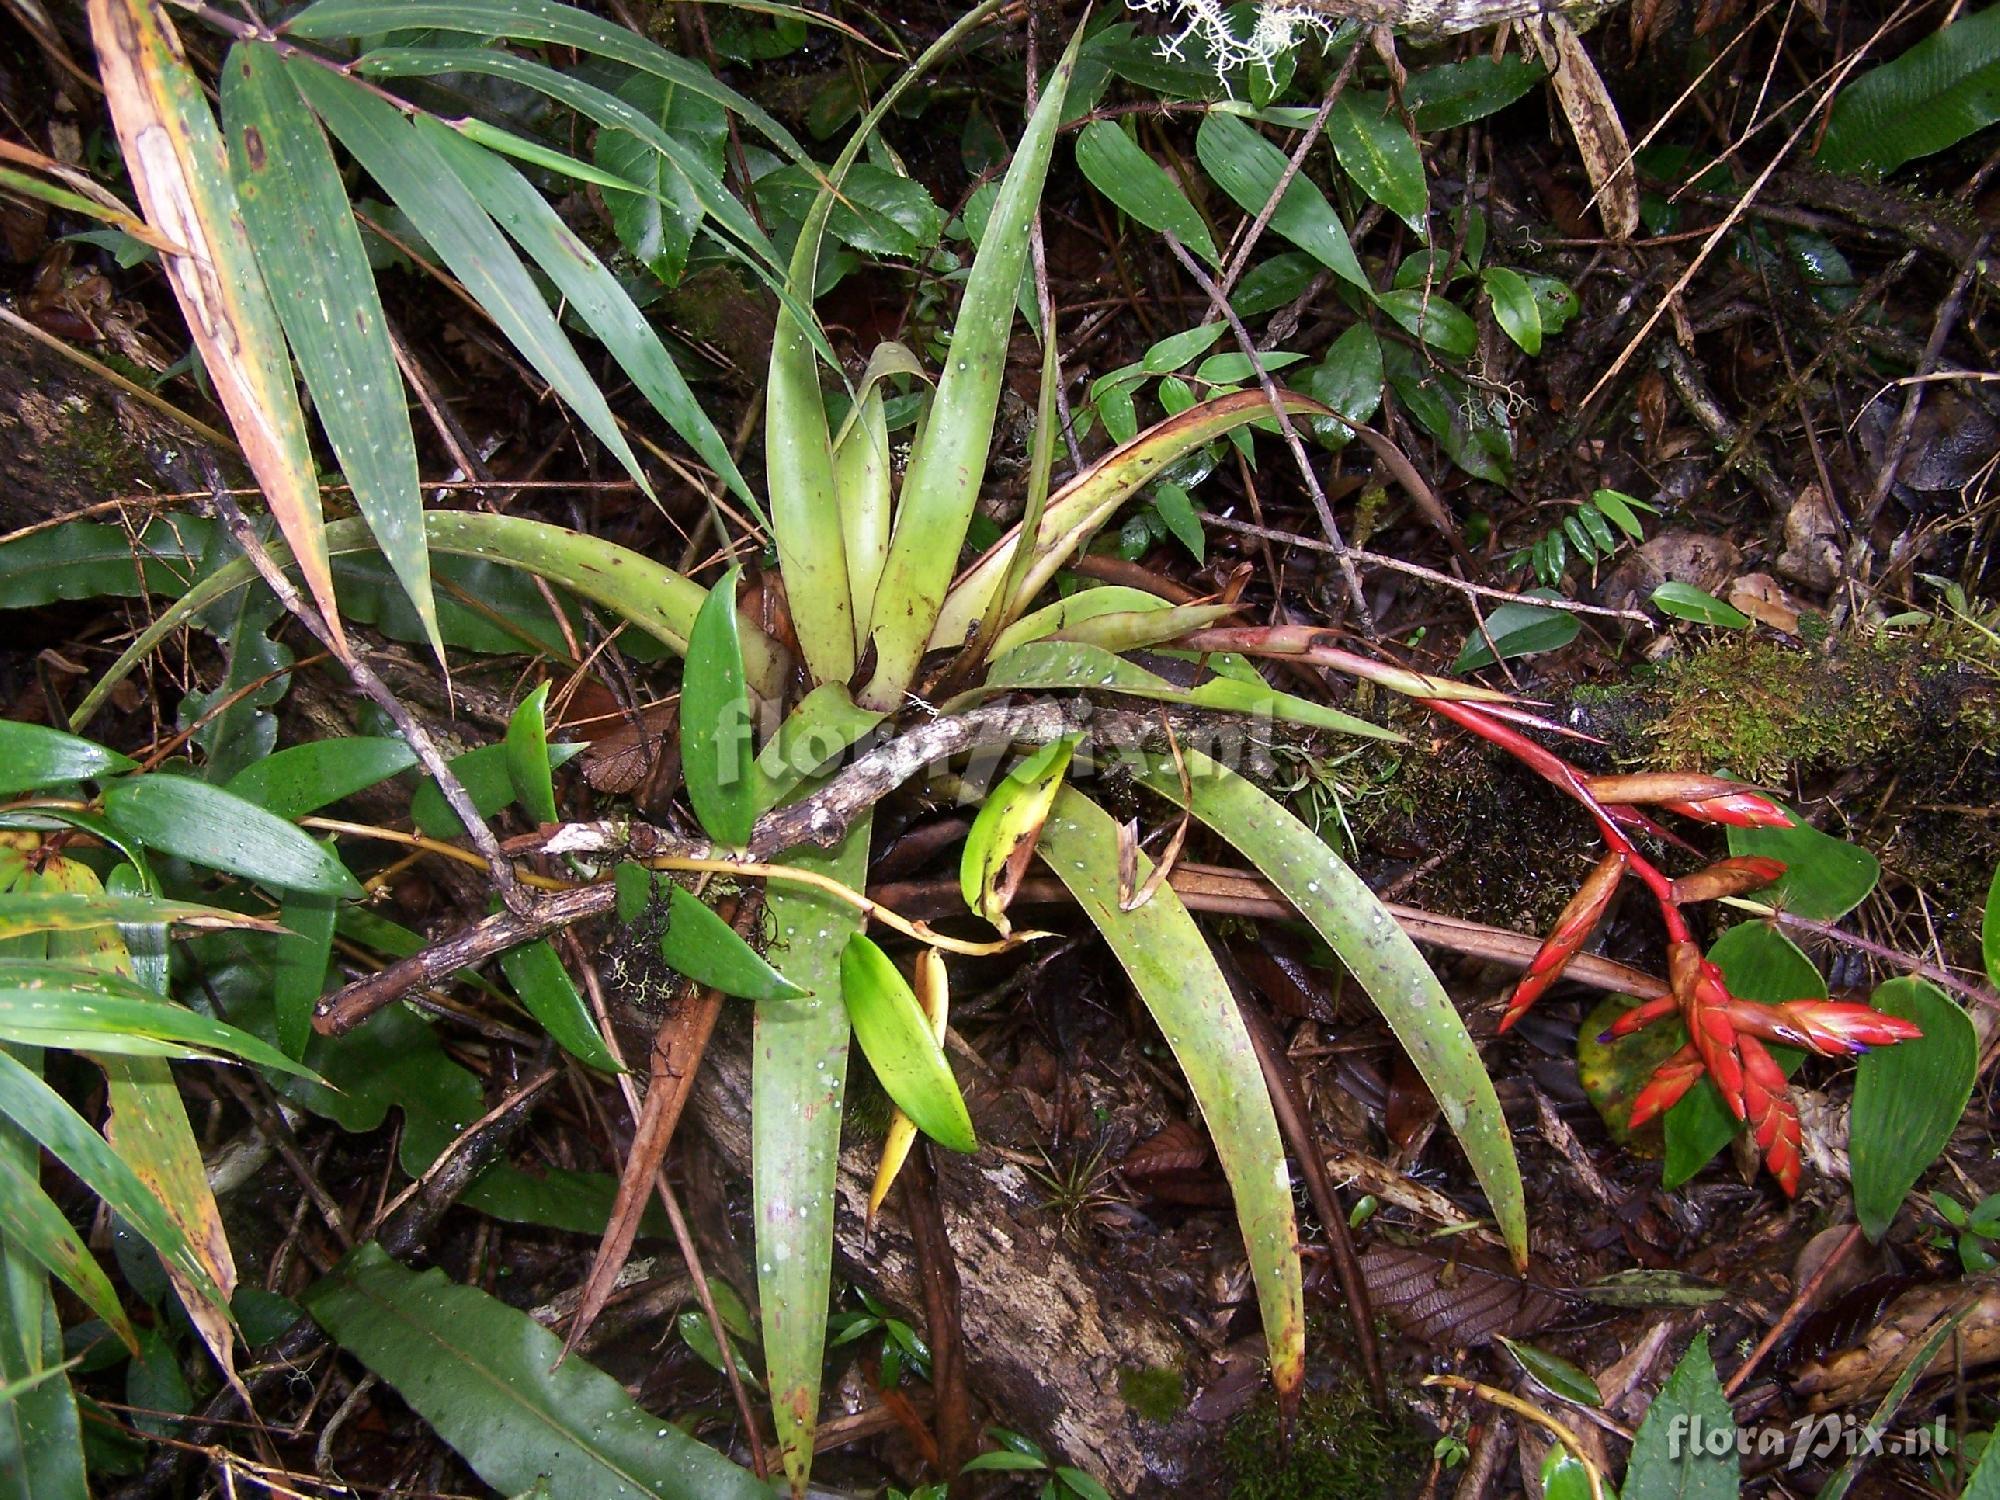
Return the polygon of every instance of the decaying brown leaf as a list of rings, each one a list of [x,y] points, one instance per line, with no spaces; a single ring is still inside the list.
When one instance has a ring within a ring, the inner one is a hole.
[[[1530,30],[1576,140],[1606,233],[1615,238],[1630,238],[1639,224],[1639,199],[1628,136],[1603,81],[1573,25],[1560,15],[1537,17]]]

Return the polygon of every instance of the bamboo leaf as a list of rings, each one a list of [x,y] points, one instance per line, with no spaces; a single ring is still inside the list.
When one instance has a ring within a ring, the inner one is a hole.
[[[1170,887],[1162,885],[1149,901],[1129,913],[1120,909],[1116,824],[1102,809],[1074,789],[1064,788],[1042,833],[1043,856],[1105,938],[1169,1044],[1202,1114],[1231,1187],[1262,1315],[1273,1381],[1281,1396],[1297,1390],[1303,1377],[1305,1330],[1302,1281],[1288,1172],[1267,1085],[1233,997],[1198,927]],[[1139,855],[1141,879],[1152,863]]]
[[[284,536],[300,561],[302,576],[335,637],[344,643],[323,535],[317,480],[282,331],[255,259],[229,174],[225,146],[197,82],[185,63],[177,36],[156,0],[90,0],[88,12],[100,59],[100,72],[125,161],[149,222],[191,254],[162,256],[162,263],[219,399]]]
[[[753,1036],[752,1113],[753,1189],[759,1288],[767,1378],[781,1460],[795,1497],[803,1497],[810,1471],[819,1402],[833,1253],[836,1186],[850,1025],[840,994],[840,954],[860,920],[852,907],[808,888],[772,883],[767,896],[768,953],[779,972],[806,992],[798,999],[757,1002]],[[863,815],[830,854],[800,849],[786,862],[832,876],[857,889],[865,887],[871,818]]]
[[[63,1336],[46,1276],[19,1242],[0,1238],[0,1476],[4,1476],[9,1500],[89,1500],[90,1489],[84,1463],[76,1402],[65,1372]],[[13,1172],[31,1174],[35,1156],[34,1145],[0,1122],[0,1152]]]
[[[335,1340],[398,1392],[485,1482],[507,1495],[545,1480],[565,1500],[768,1500],[769,1488],[678,1428],[639,1407],[614,1379],[577,1357],[562,1360],[560,1340],[519,1311],[471,1287],[452,1284],[440,1270],[412,1273],[371,1242],[351,1254],[304,1295],[305,1307]]]
[[[358,83],[308,60],[286,59],[287,74],[313,109],[416,227],[474,299],[549,385],[560,395],[650,497],[652,489],[598,387],[577,356],[521,262],[433,140]]]
[[[704,829],[717,841],[738,848],[747,842],[757,814],[750,707],[738,630],[735,596],[741,568],[732,567],[713,588],[690,630],[679,715],[683,769],[690,800]]]
[[[1218,268],[1221,264],[1206,223],[1170,175],[1157,162],[1138,147],[1114,121],[1102,120],[1086,125],[1076,138],[1075,151],[1078,167],[1094,187],[1131,218],[1155,231],[1169,232],[1209,264]]]
[[[1209,112],[1197,132],[1197,155],[1206,172],[1246,214],[1261,214],[1287,167],[1286,154],[1235,116]],[[1372,295],[1374,290],[1354,252],[1341,221],[1318,187],[1302,174],[1294,176],[1269,219],[1270,228],[1318,260],[1352,286]]]
[[[765,110],[720,82],[702,66],[668,51],[636,33],[575,8],[542,0],[317,0],[285,25],[291,35],[318,38],[362,37],[423,27],[471,35],[554,43],[622,63],[688,89],[739,116],[797,162],[807,155],[794,137]]]
[[[35,932],[69,931],[125,925],[173,924],[199,930],[239,929],[268,932],[278,932],[278,926],[265,919],[196,903],[173,901],[146,894],[111,895],[78,891],[46,890],[12,891],[0,896],[0,941]]]
[[[231,48],[221,71],[222,111],[233,176],[256,258],[321,423],[384,556],[406,591],[440,660],[443,654],[423,528],[416,453],[399,372],[373,275],[330,147],[271,46],[246,42]]]
[[[1184,749],[1190,797],[1172,765],[1151,758],[1139,774],[1150,788],[1189,811],[1247,856],[1327,942],[1372,999],[1425,1082],[1466,1153],[1517,1265],[1527,1264],[1526,1201],[1508,1126],[1477,1048],[1433,972],[1375,894],[1309,828],[1255,786],[1197,751]]]
[[[699,404],[680,369],[626,290],[533,187],[509,164],[435,120],[419,116],[415,128],[452,167],[483,208],[526,250],[663,418],[746,503],[762,525],[769,520],[738,472],[726,442]]]
[[[313,740],[283,749],[252,763],[225,784],[228,791],[283,819],[291,820],[303,817],[416,765],[416,757],[402,740],[388,737],[356,736]]]
[[[288,893],[281,910],[288,933],[275,945],[271,992],[279,1046],[292,1059],[302,1058],[312,1036],[312,1015],[325,987],[339,905],[326,896]]]
[[[105,815],[127,834],[141,843],[199,864],[285,889],[358,899],[362,890],[342,864],[295,826],[222,789],[181,776],[156,774],[125,778],[105,788]]]
[[[0,1189],[8,1206],[8,1236],[5,1253],[22,1252],[59,1279],[131,1349],[137,1349],[137,1336],[108,1277],[54,1201],[41,1188],[35,1174],[33,1149],[21,1150],[22,1138],[10,1127],[0,1126]],[[0,1440],[0,1453],[4,1453],[4,1440]]]
[[[21,959],[0,959],[0,1038],[21,1044],[143,1056],[234,1056],[299,1076],[312,1077],[311,1072],[249,1033],[153,995],[131,981],[75,964]]]
[[[971,271],[925,431],[907,470],[869,636],[877,654],[876,673],[857,699],[866,707],[887,710],[898,705],[936,624],[986,469],[1017,295],[1026,259],[1029,227],[1038,205],[1082,33],[1080,29],[1046,84],[1001,187]]]
[[[966,1153],[978,1151],[978,1140],[940,1040],[908,981],[875,943],[858,931],[849,936],[841,957],[842,998],[856,1038],[885,1092],[922,1132],[948,1149]]]

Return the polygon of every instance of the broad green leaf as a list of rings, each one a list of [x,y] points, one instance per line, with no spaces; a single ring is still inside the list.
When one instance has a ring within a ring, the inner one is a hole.
[[[870,631],[877,657],[875,674],[857,699],[865,707],[887,711],[899,706],[939,616],[986,471],[996,413],[1006,365],[1016,297],[1026,263],[1030,225],[1037,209],[1082,34],[1080,29],[1047,81],[1006,174],[968,280],[926,426],[906,472]]]
[[[1005,912],[1034,852],[1042,827],[1066,775],[1078,736],[1069,736],[1042,746],[1022,759],[987,795],[963,842],[960,877],[961,891],[968,906],[1005,934],[1012,930]]]
[[[561,818],[554,795],[546,717],[549,684],[545,681],[537,686],[512,713],[503,743],[506,769],[514,797],[530,817],[539,825],[555,824]]]
[[[10,719],[0,719],[0,794],[39,790],[85,779],[98,779],[136,769],[134,761],[85,739],[43,726]]]
[[[154,774],[126,777],[105,787],[104,814],[126,834],[151,848],[280,889],[354,898],[361,896],[360,886],[342,864],[296,826],[227,791],[183,776]]]
[[[1186,704],[1256,717],[1276,718],[1365,738],[1389,740],[1400,738],[1392,732],[1313,700],[1227,677],[1215,677],[1189,690],[1100,647],[1073,641],[1037,641],[1024,644],[993,664],[981,691],[1042,690],[1106,690],[1156,701]]]
[[[466,558],[539,575],[633,623],[667,649],[677,654],[685,650],[686,634],[707,590],[636,552],[605,540],[526,517],[475,512],[433,511],[424,517],[432,553]],[[70,728],[80,728],[102,707],[112,689],[177,628],[256,577],[248,560],[236,559],[187,590],[148,627],[97,682],[72,716]],[[767,698],[777,696],[788,664],[783,651],[754,626],[742,633],[746,667],[752,687]],[[326,531],[329,554],[336,556],[372,551],[373,543],[362,520],[334,522]],[[288,552],[274,544],[269,550],[281,566],[290,561]]]
[[[937,245],[946,215],[924,187],[907,176],[867,162],[855,162],[841,178],[840,194],[827,216],[827,233],[867,255],[915,260]],[[799,164],[770,172],[757,179],[756,193],[768,216],[802,222],[809,215],[820,188],[816,170]]]
[[[614,128],[599,130],[594,147],[596,164],[648,190],[642,193],[605,190],[603,196],[615,230],[626,249],[669,287],[679,283],[696,230],[704,215],[703,202],[687,172],[695,166],[714,178],[719,192],[727,139],[727,114],[712,101],[650,75],[639,74],[622,87],[619,96],[677,139],[688,155],[677,160],[630,131]]]
[[[343,638],[324,539],[317,478],[281,326],[257,263],[229,174],[224,141],[163,9],[147,0],[91,0],[88,10],[102,77],[123,156],[148,221],[189,251],[162,260],[206,373],[284,536],[297,558],[310,593],[337,639]]]
[[[135,534],[123,528],[78,520],[20,537],[0,547],[0,609],[35,607],[55,600],[137,596],[144,594],[178,595],[186,589],[208,551],[215,524],[205,519],[182,515],[158,515]]]
[[[163,1261],[176,1267],[220,1306],[226,1301],[188,1245],[185,1235],[154,1194],[125,1161],[75,1111],[7,1049],[0,1046],[0,1113],[44,1148],[95,1193],[159,1254]]]
[[[511,987],[533,1016],[560,1046],[587,1065],[605,1072],[621,1071],[599,1032],[582,997],[552,945],[544,939],[510,950],[501,956],[501,966]]]
[[[1370,422],[1379,409],[1385,382],[1382,353],[1377,334],[1367,323],[1356,321],[1335,340],[1321,361],[1301,373],[1296,383],[1301,390],[1358,426]],[[1322,418],[1308,420],[1306,424],[1325,448],[1339,449],[1353,437],[1346,423]]]
[[[1245,855],[1319,933],[1372,999],[1421,1076],[1468,1157],[1517,1265],[1527,1262],[1527,1232],[1524,1194],[1508,1127],[1478,1051],[1455,1007],[1416,948],[1371,890],[1312,830],[1248,781],[1197,751],[1183,750],[1190,788],[1189,811]],[[1150,756],[1139,775],[1150,788],[1179,806],[1187,796],[1171,763]]]
[[[1961,1007],[1936,987],[1918,978],[1899,978],[1880,985],[1871,1001],[1878,1010],[1916,1022],[1923,1037],[1870,1051],[1859,1060],[1850,1121],[1850,1158],[1857,1219],[1872,1241],[1882,1239],[1907,1193],[1942,1151],[1962,1117],[1978,1070],[1979,1044],[1972,1023]]]
[[[1746,923],[1730,929],[1710,949],[1707,957],[1719,967],[1731,995],[1750,1000],[1775,1001],[1826,997],[1825,981],[1808,958],[1786,936],[1764,923]],[[1666,1154],[1662,1184],[1670,1190],[1690,1180],[1741,1130],[1710,1079],[1704,1078],[1664,1118]],[[1797,1071],[1805,1055],[1800,1050],[1772,1043],[1768,1050],[1788,1076]],[[1678,1021],[1660,1024],[1679,1027]]]
[[[1031,562],[1013,602],[1023,607],[1042,591],[1081,546],[1136,492],[1191,452],[1249,423],[1270,421],[1270,407],[1262,391],[1246,391],[1204,402],[1182,414],[1165,420],[1100,459],[1049,496]],[[986,553],[952,588],[930,637],[929,649],[956,649],[969,637],[1011,566],[1021,536],[1017,528]],[[1280,402],[1292,417],[1324,417],[1327,409],[1307,396],[1281,391]]]
[[[1707,1331],[1698,1334],[1649,1408],[1634,1442],[1621,1493],[1624,1500],[1737,1500],[1739,1493],[1739,1464],[1734,1415],[1718,1381],[1709,1349]],[[1726,1443],[1716,1435],[1727,1434]]]
[[[280,750],[249,765],[226,783],[226,789],[280,818],[293,821],[416,765],[416,756],[400,738],[357,736],[313,740]]]
[[[907,980],[874,942],[858,931],[850,935],[841,956],[842,998],[857,1040],[884,1090],[920,1130],[946,1148],[965,1153],[977,1152],[978,1142],[960,1091],[941,1044]]]
[[[832,1267],[836,1190],[850,1023],[841,998],[840,956],[860,920],[852,907],[811,889],[772,882],[766,895],[770,959],[781,974],[806,992],[801,998],[759,1001],[755,1008],[752,1085],[753,1192],[759,1296],[767,1379],[781,1460],[795,1495],[806,1490],[818,1412]],[[831,876],[857,889],[865,887],[871,818],[864,814],[833,852],[797,850],[786,861]]]
[[[318,416],[372,532],[424,624],[434,653],[442,657],[418,484],[418,465],[402,382],[374,279],[331,150],[273,48],[260,42],[232,46],[221,70],[222,113],[239,200],[256,258]]]
[[[100,971],[67,964],[0,958],[0,1038],[20,1044],[144,1056],[236,1056],[278,1070],[303,1075],[307,1071],[258,1038],[228,1024],[155,997],[132,982]]]
[[[1419,130],[1427,133],[1453,128],[1490,115],[1523,97],[1546,77],[1545,70],[1538,64],[1511,54],[1498,59],[1483,56],[1411,70],[1403,95]]]
[[[1669,616],[1702,624],[1734,629],[1747,629],[1754,622],[1740,611],[1692,585],[1670,580],[1659,585],[1649,598],[1653,606]]]
[[[769,1489],[727,1459],[636,1404],[619,1383],[575,1355],[563,1359],[560,1339],[519,1311],[473,1288],[452,1284],[440,1270],[412,1273],[371,1242],[349,1255],[301,1300],[332,1338],[396,1391],[485,1482],[510,1495],[543,1479],[566,1500],[768,1500]]]
[[[743,119],[795,161],[806,157],[797,140],[761,107],[721,83],[706,69],[632,32],[581,10],[546,0],[318,0],[286,23],[291,35],[316,38],[370,37],[394,31],[427,28],[485,37],[502,37],[554,43],[622,63],[688,89]]]
[[[1776,859],[1787,867],[1777,882],[1758,893],[1756,898],[1813,920],[1833,922],[1858,906],[1874,889],[1881,875],[1880,861],[1867,849],[1817,830],[1795,809],[1785,808],[1793,820],[1791,828],[1726,828],[1728,846],[1731,856],[1758,855]]]
[[[1827,171],[1887,174],[1909,160],[1939,152],[2000,119],[2000,8],[1990,7],[1958,17],[1893,60],[1867,72],[1841,90],[1834,103],[1818,153],[1818,164]]]
[[[679,710],[681,754],[689,797],[704,829],[717,841],[735,848],[747,843],[757,815],[752,721],[736,612],[736,592],[741,568],[732,566],[711,591],[690,632]]]
[[[7,1243],[0,1255],[22,1252],[63,1282],[129,1349],[136,1346],[137,1336],[108,1277],[56,1203],[42,1189],[36,1177],[34,1152],[21,1150],[22,1138],[10,1127],[0,1126],[0,1189],[8,1206]],[[5,1438],[0,1436],[0,1454],[5,1452]]]
[[[1246,320],[1277,309],[1306,295],[1323,270],[1316,258],[1302,252],[1286,251],[1258,262],[1243,275],[1230,299],[1232,307]]]
[[[1496,659],[1512,659],[1560,648],[1575,639],[1581,628],[1574,613],[1527,603],[1508,603],[1495,608],[1486,618],[1484,632],[1470,631],[1450,670],[1453,675],[1461,675],[1495,663]]]
[[[1570,1361],[1534,1346],[1500,1335],[1496,1339],[1538,1384],[1563,1400],[1590,1407],[1602,1407],[1603,1396],[1595,1380],[1585,1371]]]
[[[1087,124],[1076,138],[1075,151],[1078,167],[1094,187],[1130,218],[1155,231],[1170,233],[1211,266],[1221,265],[1207,225],[1167,171],[1136,145],[1114,121],[1102,120]]]
[[[447,763],[483,818],[492,816],[514,803],[516,791],[508,746],[504,743],[476,748],[454,757]],[[411,799],[411,817],[419,831],[436,838],[461,837],[466,830],[431,778],[425,777]],[[550,770],[557,768],[587,748],[581,743],[555,743],[546,746]]]
[[[668,929],[660,940],[661,956],[672,969],[699,983],[727,994],[755,1001],[778,1001],[804,998],[805,990],[775,969],[704,901],[676,883],[668,892]]]
[[[1305,1329],[1302,1282],[1289,1174],[1267,1086],[1242,1017],[1197,925],[1169,886],[1161,885],[1146,903],[1129,912],[1120,909],[1119,851],[1114,821],[1100,807],[1073,789],[1063,789],[1042,832],[1043,861],[1061,878],[1111,948],[1173,1052],[1202,1115],[1231,1189],[1262,1317],[1273,1381],[1281,1396],[1297,1389],[1303,1377]],[[1152,866],[1142,853],[1138,858],[1141,881]]]
[[[1539,305],[1528,283],[1519,272],[1503,267],[1490,267],[1481,272],[1481,281],[1491,300],[1496,321],[1504,333],[1530,356],[1538,355],[1542,347],[1542,326]]]
[[[317,114],[417,228],[473,298],[542,377],[564,400],[649,496],[652,488],[593,378],[575,353],[531,277],[458,172],[460,157],[447,158],[437,147],[435,136],[452,134],[433,120],[422,130],[357,82],[303,59],[286,59],[287,74]]]
[[[1497,413],[1483,393],[1475,393],[1465,383],[1408,348],[1392,343],[1383,348],[1384,371],[1389,383],[1419,425],[1436,438],[1448,457],[1464,471],[1498,485],[1508,484],[1512,465],[1512,434],[1503,414]],[[1456,311],[1440,316],[1439,309],[1450,305],[1435,297],[1426,317],[1434,335]],[[1390,293],[1390,297],[1406,299],[1401,305],[1416,317],[1408,293]]]
[[[1471,358],[1477,346],[1477,328],[1470,317],[1445,297],[1441,289],[1426,290],[1420,287],[1394,290],[1382,294],[1377,298],[1378,306],[1407,332],[1452,358],[1466,360]]]
[[[1262,212],[1283,175],[1288,159],[1284,152],[1231,114],[1211,113],[1205,116],[1197,134],[1197,155],[1206,172],[1243,211],[1254,216]],[[1302,173],[1294,176],[1269,221],[1271,229],[1311,255],[1349,284],[1372,295],[1373,289],[1354,252],[1343,224],[1318,188]]]
[[[290,1058],[302,1058],[312,1035],[312,1015],[324,991],[339,903],[322,895],[287,893],[281,915],[288,933],[275,944],[272,991],[279,1046]]]
[[[1342,90],[1326,120],[1326,130],[1342,169],[1366,195],[1401,218],[1422,239],[1427,239],[1428,192],[1423,163],[1415,141],[1394,114],[1389,95]]]
[[[745,502],[761,524],[769,522],[737,472],[727,444],[700,405],[679,368],[631,296],[549,204],[510,164],[436,121],[420,116],[415,126],[483,208],[517,241],[558,289],[576,316],[595,334],[648,401]]]
[[[173,924],[196,929],[225,929],[274,930],[267,920],[224,909],[141,894],[108,895],[103,893],[45,889],[10,891],[0,897],[0,941],[35,932],[72,931],[121,925]]]

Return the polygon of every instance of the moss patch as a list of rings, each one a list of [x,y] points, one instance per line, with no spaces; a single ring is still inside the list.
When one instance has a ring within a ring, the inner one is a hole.
[[[1431,1438],[1413,1426],[1376,1412],[1359,1382],[1345,1382],[1331,1390],[1306,1393],[1289,1453],[1281,1447],[1276,1402],[1268,1394],[1232,1423],[1223,1441],[1223,1460],[1234,1500],[1390,1500],[1415,1492],[1428,1467]]]
[[[1144,1420],[1162,1423],[1169,1422],[1179,1415],[1187,1400],[1184,1378],[1178,1370],[1161,1367],[1120,1369],[1118,1377],[1119,1392],[1128,1406]]]

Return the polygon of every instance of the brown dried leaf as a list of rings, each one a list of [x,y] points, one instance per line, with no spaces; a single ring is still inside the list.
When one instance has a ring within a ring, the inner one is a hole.
[[[1496,1335],[1519,1336],[1540,1331],[1564,1311],[1567,1302],[1560,1290],[1516,1274],[1499,1263],[1462,1247],[1448,1256],[1428,1249],[1378,1243],[1362,1254],[1362,1267],[1374,1308],[1406,1334],[1441,1348],[1460,1348],[1488,1344]]]
[[[1794,1391],[1810,1397],[1810,1409],[1820,1411],[1869,1399],[1888,1389],[1937,1326],[1971,1303],[1971,1309],[1953,1337],[1934,1359],[1926,1375],[1949,1374],[1957,1361],[1961,1374],[2000,1359],[2000,1273],[1991,1273],[1959,1282],[1934,1283],[1905,1290],[1869,1320],[1859,1342],[1803,1366],[1793,1383]],[[1849,1295],[1858,1301],[1871,1291],[1872,1283]]]
[[[1639,198],[1626,131],[1604,84],[1573,24],[1560,15],[1536,18],[1531,31],[1575,137],[1608,236],[1629,239],[1639,224]]]

